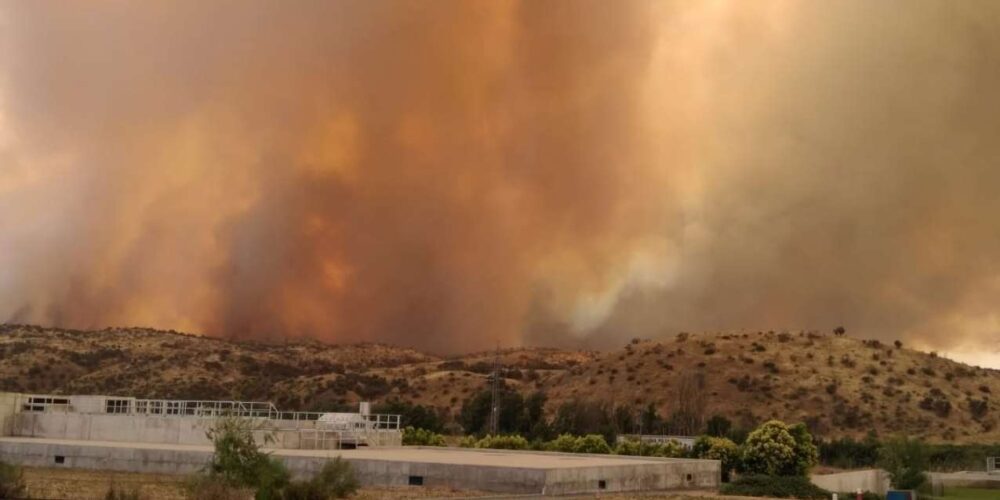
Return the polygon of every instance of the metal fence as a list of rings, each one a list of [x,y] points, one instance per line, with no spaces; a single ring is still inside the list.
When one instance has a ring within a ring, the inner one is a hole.
[[[51,412],[94,413],[147,416],[180,416],[209,418],[228,417],[251,418],[269,420],[275,430],[311,429],[324,426],[319,420],[329,412],[280,411],[271,402],[244,401],[140,399],[113,397],[26,395],[21,409],[26,412]],[[353,419],[339,424],[344,430],[383,430],[400,431],[401,416],[394,414],[358,414],[352,414]],[[74,404],[74,398],[86,398],[86,404]],[[329,429],[335,426],[325,425]]]

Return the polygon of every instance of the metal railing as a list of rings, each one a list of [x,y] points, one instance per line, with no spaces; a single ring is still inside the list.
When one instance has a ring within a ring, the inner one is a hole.
[[[108,397],[96,405],[92,404],[88,411],[81,411],[72,404],[72,396],[26,395],[22,410],[28,412],[69,412],[148,416],[174,416],[214,418],[227,416],[268,420],[268,426],[275,430],[324,429],[329,431],[354,432],[399,431],[401,427],[401,416],[394,414],[352,414],[349,420],[332,424],[322,422],[321,418],[330,412],[279,411],[272,402],[242,401],[140,399]]]
[[[129,410],[123,413],[135,415],[162,416],[184,416],[209,417],[234,416],[248,418],[265,418],[270,419],[279,413],[275,406],[269,402],[233,401],[166,400],[135,399]]]

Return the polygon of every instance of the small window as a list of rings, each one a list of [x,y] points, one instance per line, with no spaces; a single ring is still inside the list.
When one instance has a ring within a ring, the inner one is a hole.
[[[65,462],[65,456],[57,455],[54,458],[54,462],[57,464],[64,464]]]
[[[604,479],[598,481],[598,489],[603,490],[605,490],[607,487],[606,480],[602,480]]]
[[[130,401],[127,399],[107,399],[106,402],[106,413],[113,414],[126,414],[130,413]]]
[[[411,486],[422,486],[424,483],[424,477],[422,476],[416,476],[412,475],[408,477],[408,484]]]
[[[686,480],[687,482],[691,482],[693,479],[693,478],[692,474],[687,474],[686,476]]]

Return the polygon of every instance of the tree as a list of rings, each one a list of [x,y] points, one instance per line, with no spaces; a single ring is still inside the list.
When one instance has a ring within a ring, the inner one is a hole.
[[[802,423],[798,423],[789,427],[789,432],[792,436],[795,442],[795,452],[796,460],[793,468],[787,471],[787,475],[805,476],[818,462],[818,449],[815,445],[806,425]]]
[[[837,326],[833,331],[833,333],[837,336],[842,336],[846,333],[846,329],[842,326]]]
[[[640,432],[646,434],[657,434],[662,433],[663,421],[659,415],[655,406],[653,403],[649,403],[645,409],[641,413],[640,417],[641,427]]]
[[[636,417],[631,407],[623,406],[616,406],[613,411],[613,423],[617,434],[632,434],[636,433],[635,429],[636,425]]]
[[[16,466],[0,462],[0,498],[20,498],[26,495],[26,486],[23,477],[22,469]]]
[[[252,420],[238,417],[222,417],[205,433],[214,444],[214,453],[207,467],[211,479],[238,488],[244,487],[255,489],[257,500],[269,500],[278,498],[282,489],[289,483],[290,475],[282,462],[263,452],[255,441],[254,432],[260,431]],[[273,435],[265,433],[265,443],[273,442]]]
[[[528,440],[546,440],[550,438],[552,434],[551,429],[544,415],[544,406],[547,400],[546,394],[540,391],[536,391],[527,398],[524,403],[524,420],[520,426],[521,430]]]
[[[709,436],[720,437],[728,436],[732,428],[732,421],[721,415],[715,415],[709,419],[706,425],[707,427],[706,432]]]
[[[806,474],[811,466],[817,462],[817,451],[805,426],[796,426],[790,427],[778,420],[772,420],[763,424],[750,434],[743,446],[742,457],[744,471],[753,474],[780,475],[794,476]]]
[[[524,399],[518,392],[502,383],[498,392],[499,406],[498,432],[504,434],[524,431],[521,427],[526,424]],[[486,387],[464,403],[460,413],[460,423],[466,433],[481,435],[488,431],[488,425],[492,409],[492,391]]]
[[[917,439],[910,439],[904,436],[897,436],[885,441],[879,451],[878,465],[889,473],[891,485],[895,488],[905,490],[917,489],[927,481],[926,471],[929,463],[929,450],[925,443]]]
[[[615,442],[617,435],[616,430],[611,418],[611,413],[606,404],[594,401],[577,401],[566,402],[558,408],[552,424],[552,431],[557,434],[571,434],[575,435],[602,434],[607,442]]]
[[[717,460],[721,462],[722,481],[728,482],[732,471],[738,467],[740,460],[740,453],[739,448],[733,441],[722,437],[702,436],[698,438],[692,449],[692,453],[699,458]]]
[[[706,404],[705,387],[705,378],[703,372],[682,376],[678,382],[677,398],[675,406],[676,410],[671,414],[666,425],[668,433],[682,435],[696,435],[702,432],[704,427],[704,417]]]
[[[397,399],[393,399],[374,406],[373,412],[379,414],[397,414],[401,416],[400,426],[404,427],[411,426],[415,428],[428,430],[435,433],[439,433],[443,432],[444,426],[442,420],[433,409],[425,406],[404,401]]]

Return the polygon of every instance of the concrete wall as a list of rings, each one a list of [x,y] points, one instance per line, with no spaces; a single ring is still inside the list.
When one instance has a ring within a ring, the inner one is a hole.
[[[54,412],[39,413],[24,412],[15,416],[12,436],[92,441],[128,442],[196,445],[211,445],[206,433],[213,423],[212,419],[192,417],[157,417],[122,415],[67,413]]]
[[[819,475],[815,474],[811,476],[812,483],[831,492],[844,493],[855,492],[859,489],[872,492],[881,495],[885,495],[889,487],[889,477],[886,472],[878,469],[861,470]]]
[[[385,458],[352,457],[348,451],[343,455],[352,465],[361,484],[371,486],[400,486],[408,484],[410,476],[421,476],[424,486],[444,486],[463,489],[521,494],[563,494],[674,489],[716,489],[719,484],[720,470],[719,461],[703,460],[659,459],[637,461],[622,457],[620,465],[580,466],[546,468],[468,464],[461,460],[462,450],[450,450],[456,457],[449,463]],[[203,447],[198,448],[86,443],[57,443],[23,439],[19,440],[0,440],[0,460],[30,466],[75,468],[171,474],[189,474],[202,470],[211,458],[211,451]],[[300,451],[275,450],[273,456],[284,461],[295,477],[313,477],[333,454],[317,452],[309,456]],[[507,460],[529,452],[497,453],[511,456]],[[604,489],[598,486],[603,479]]]
[[[660,463],[650,464],[631,464],[619,467],[564,468],[547,470],[544,493],[555,495],[582,493],[639,491],[709,489],[716,490],[721,482],[721,469],[720,462],[712,460],[684,460],[664,461]],[[604,488],[599,488],[599,480],[605,481]]]
[[[15,416],[20,410],[20,394],[16,393],[0,392],[0,436],[12,436],[14,431]]]
[[[211,445],[206,433],[215,421],[211,418],[180,416],[152,416],[48,412],[44,413],[23,412],[13,416],[10,436],[91,441],[176,444],[185,445]],[[314,422],[270,421],[271,425],[278,427],[302,427],[306,431],[286,430],[272,432],[261,430],[255,434],[257,441],[263,444],[265,435],[271,434],[276,441],[270,445],[276,448],[293,449],[337,448],[336,441],[317,442],[315,435],[307,430],[314,428]],[[371,444],[382,446],[401,446],[401,432],[382,432],[377,435],[379,442]]]

